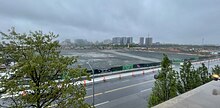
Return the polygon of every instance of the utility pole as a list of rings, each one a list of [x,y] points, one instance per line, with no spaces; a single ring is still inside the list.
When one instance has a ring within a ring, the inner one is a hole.
[[[204,45],[204,38],[202,38],[202,45]]]

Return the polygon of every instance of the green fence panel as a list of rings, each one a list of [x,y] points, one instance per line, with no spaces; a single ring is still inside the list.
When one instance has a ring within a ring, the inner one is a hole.
[[[121,68],[124,70],[133,69],[133,64],[128,64],[130,65],[125,65]]]

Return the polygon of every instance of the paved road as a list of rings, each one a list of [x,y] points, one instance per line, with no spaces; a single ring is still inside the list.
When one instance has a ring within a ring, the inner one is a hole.
[[[133,77],[129,77],[121,79],[117,79],[109,81],[103,83],[99,83],[95,85],[95,106],[98,108],[146,108],[147,104],[147,97],[150,93],[153,85],[154,80],[153,77],[154,74],[149,74],[151,75],[141,75]],[[87,91],[86,102],[91,103],[92,103],[92,86],[88,86],[87,89]]]
[[[153,75],[155,74],[149,74],[147,75],[141,75],[134,77],[128,77],[120,80],[118,79],[112,80],[105,82],[96,84],[95,87],[95,106],[98,108],[146,108],[147,104],[147,99],[151,92],[151,87],[152,89],[154,83]],[[90,86],[87,87],[87,91],[86,102],[93,104],[92,103],[92,87]],[[212,67],[217,64],[220,64],[219,60],[214,62],[205,62],[206,67],[209,63],[209,69],[211,72],[211,67]],[[201,66],[201,64],[197,63],[193,65],[196,67]],[[175,70],[179,70],[180,66],[175,66],[174,68]]]

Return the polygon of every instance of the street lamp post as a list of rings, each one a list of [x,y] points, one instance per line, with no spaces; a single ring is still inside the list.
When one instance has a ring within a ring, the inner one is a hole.
[[[209,71],[210,60],[208,60],[208,73]]]
[[[88,61],[87,63],[92,71],[93,77],[92,75],[93,82],[92,86],[93,85],[92,87],[93,89],[93,100],[92,104],[94,108],[94,102],[95,102],[94,98],[94,71],[92,67]]]

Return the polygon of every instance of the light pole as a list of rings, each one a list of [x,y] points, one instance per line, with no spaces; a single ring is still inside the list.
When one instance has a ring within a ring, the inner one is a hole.
[[[210,60],[208,60],[208,73],[209,71]]]
[[[94,106],[94,100],[95,102],[94,97],[94,71],[92,67],[89,62],[89,60],[87,63],[92,71],[93,77],[92,76],[93,82],[92,86],[93,84],[92,89],[93,87],[93,103],[92,101],[93,108]]]

